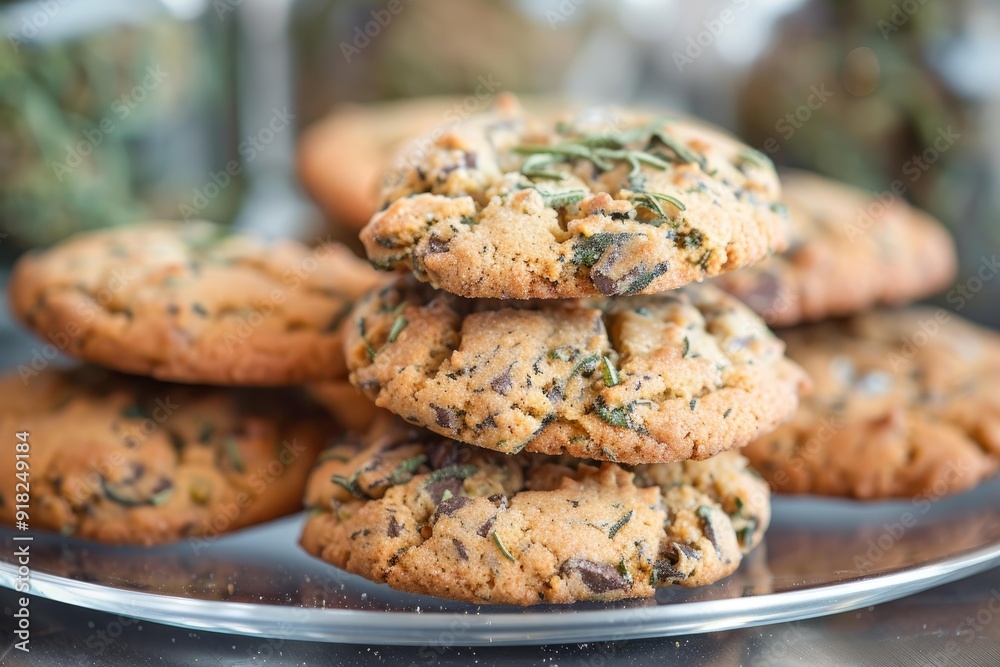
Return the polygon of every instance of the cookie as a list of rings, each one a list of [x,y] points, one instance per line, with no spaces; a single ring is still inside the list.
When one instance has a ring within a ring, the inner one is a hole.
[[[792,224],[792,244],[788,250],[748,268],[718,277],[717,284],[745,302],[775,327],[859,313],[878,304],[899,305],[934,294],[954,280],[957,262],[955,246],[947,231],[928,215],[896,197],[883,203],[870,193],[809,173],[793,171],[782,173],[783,191]]]
[[[348,429],[359,431],[365,430],[375,418],[378,408],[356,388],[349,383],[345,374],[341,380],[305,385],[306,389],[313,399],[328,410],[336,419],[338,423]]]
[[[510,456],[460,444],[393,419],[381,419],[365,438],[349,437],[324,452],[309,481],[305,502],[311,511],[300,542],[308,552],[353,573],[399,590],[477,603],[528,604],[652,597],[656,588],[671,585],[691,587],[712,583],[736,571],[743,555],[761,540],[770,518],[768,487],[737,453],[725,453],[706,461],[629,467],[523,453]]]
[[[379,188],[383,173],[397,154],[421,151],[432,141],[430,137],[443,135],[469,113],[469,99],[464,97],[440,96],[365,104],[344,104],[308,128],[299,140],[298,167],[300,179],[307,192],[333,220],[355,229],[365,226],[379,208]],[[541,114],[554,115],[558,102],[550,97],[531,97],[526,100],[527,107]],[[421,141],[413,141],[426,133],[431,133]]]
[[[406,276],[361,298],[343,329],[351,382],[382,406],[414,423],[451,438],[506,453],[527,451],[633,463],[651,463],[706,458],[724,450],[740,447],[793,416],[798,392],[807,380],[800,368],[783,357],[783,345],[753,312],[717,288],[697,285],[657,295],[622,298],[518,301],[472,300],[443,293]]]
[[[8,288],[13,311],[26,325],[67,355],[129,373],[182,382],[228,385],[279,385],[342,377],[345,371],[338,328],[356,296],[385,280],[342,246],[326,245],[311,249],[290,240],[268,245],[249,237],[232,234],[206,222],[187,223],[150,223],[77,235],[47,251],[25,255],[16,265]]]
[[[378,269],[412,271],[420,280],[465,297],[544,298],[658,293],[745,266],[786,248],[788,229],[777,176],[769,159],[719,131],[699,123],[625,111],[584,112],[551,124],[539,123],[521,113],[512,98],[501,97],[495,110],[469,118],[391,170],[382,186],[381,209],[360,234],[369,258]]]
[[[323,410],[305,401],[300,391],[289,389],[219,389],[168,384],[114,373],[90,366],[66,371],[46,370],[26,384],[14,373],[0,379],[0,424],[11,441],[9,456],[0,457],[0,519],[9,525],[16,521],[20,493],[30,493],[27,521],[32,530],[48,530],[79,538],[114,544],[154,545],[184,538],[211,537],[298,511],[310,468],[327,441],[339,433]],[[16,468],[15,433],[28,433],[27,468]],[[15,472],[27,472],[25,478],[15,478]]]
[[[746,455],[778,492],[873,498],[895,497],[931,500],[970,488],[997,471],[1000,454],[1000,335],[974,325],[945,310],[912,308],[871,312],[852,318],[783,331],[790,357],[802,365],[815,382],[815,391],[804,399],[794,420],[746,447]]]

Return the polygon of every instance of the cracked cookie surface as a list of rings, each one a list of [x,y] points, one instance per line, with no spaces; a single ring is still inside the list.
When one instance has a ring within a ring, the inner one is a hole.
[[[583,112],[544,127],[523,115],[513,100],[502,97],[493,111],[470,118],[391,171],[384,180],[381,196],[382,207],[360,235],[370,259],[378,268],[413,272],[419,279],[449,292],[467,297],[544,298],[657,293],[746,266],[786,247],[788,227],[777,176],[769,159],[719,131],[699,123],[619,110]]]
[[[339,431],[321,408],[310,404],[294,389],[221,389],[170,384],[117,374],[90,366],[67,371],[45,370],[25,383],[15,372],[0,378],[0,425],[10,434],[27,431],[30,444],[30,520],[32,527],[59,532],[64,535],[111,544],[153,545],[186,538],[208,538],[298,511],[309,471],[319,452]],[[14,524],[16,507],[14,444],[10,455],[0,459],[0,517],[4,523]]]
[[[878,304],[896,305],[926,297],[945,287],[954,277],[957,265],[955,246],[947,231],[931,217],[897,197],[882,203],[870,193],[806,172],[789,171],[781,173],[784,198],[792,224],[791,245],[786,251],[750,267],[718,277],[716,284],[741,299],[775,327],[854,314]]]
[[[707,461],[649,465],[633,467],[524,453],[510,456],[466,446],[384,416],[365,438],[349,437],[323,452],[309,480],[305,503],[311,510],[300,541],[308,552],[348,571],[399,590],[477,603],[527,604],[651,597],[659,586],[678,585],[690,587],[712,583],[735,572],[744,554],[760,542],[770,520],[769,489],[737,453],[728,452]]]
[[[267,245],[253,238],[232,234],[210,223],[186,223],[148,223],[74,236],[49,250],[25,255],[16,265],[9,286],[12,309],[23,322],[65,354],[125,372],[174,381],[226,385],[279,385],[341,377],[345,373],[338,326],[356,297],[385,279],[339,244],[311,248],[289,240]]]
[[[803,366],[815,382],[815,392],[804,398],[794,420],[750,444],[744,451],[777,492],[804,493],[865,498],[904,497],[933,499],[970,488],[997,471],[1000,461],[1000,335],[977,326],[943,309],[912,308],[871,312],[851,319],[807,326],[780,332],[788,345],[788,355]]]
[[[509,301],[466,299],[435,290],[406,276],[361,298],[343,328],[350,380],[378,404],[416,424],[460,441],[508,453],[522,450],[630,463],[662,462],[706,458],[724,450],[738,448],[793,416],[799,391],[808,382],[802,370],[783,356],[783,345],[753,312],[714,286],[690,286],[664,294],[612,299]]]

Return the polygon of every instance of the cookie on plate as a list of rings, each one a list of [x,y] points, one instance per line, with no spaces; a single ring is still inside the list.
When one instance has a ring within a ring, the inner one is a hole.
[[[351,382],[383,407],[414,423],[451,438],[506,453],[527,451],[633,463],[652,463],[705,458],[743,445],[793,416],[799,391],[808,381],[801,369],[783,356],[783,345],[755,314],[732,297],[709,285],[694,285],[666,293],[640,297],[521,301],[471,300],[441,292],[406,276],[361,298],[343,329]]]
[[[289,514],[299,509],[307,475],[319,452],[339,431],[321,408],[306,401],[301,392],[291,389],[221,389],[169,384],[115,374],[92,366],[65,371],[45,370],[25,384],[16,373],[0,378],[0,424],[11,441],[9,455],[0,457],[0,519],[12,525],[17,517],[19,471],[15,456],[15,433],[28,433],[27,481],[30,485],[29,526],[85,539],[114,544],[152,545],[190,537],[213,536]]]
[[[956,273],[956,251],[950,235],[936,220],[897,197],[883,202],[871,194],[811,173],[791,171],[782,173],[783,192],[792,223],[792,247],[753,266],[718,277],[717,284],[745,302],[773,326],[787,326],[860,312],[878,304],[896,305],[926,297],[946,286]]]
[[[312,510],[300,540],[307,551],[343,569],[399,590],[477,603],[530,604],[651,597],[658,586],[703,586],[727,576],[739,566],[742,556],[760,541],[771,517],[767,484],[748,468],[745,458],[730,452],[706,461],[629,467],[523,453],[511,457],[460,444],[390,418],[382,418],[365,438],[349,437],[324,452],[309,481],[305,503]]]
[[[401,162],[386,178],[381,192],[381,208],[361,234],[369,258],[378,268],[413,272],[420,280],[465,297],[542,298],[658,293],[751,264],[786,247],[788,227],[777,176],[769,159],[719,131],[699,123],[627,111],[584,112],[552,124],[526,117],[510,97],[501,97],[494,111],[474,116],[437,139],[415,159]]]
[[[49,250],[26,255],[16,264],[9,286],[12,309],[23,322],[65,354],[125,372],[180,382],[228,385],[279,385],[341,377],[345,373],[338,325],[356,297],[385,279],[341,246],[327,245],[312,249],[292,241],[279,241],[271,245],[203,222],[187,223],[147,223],[75,236]]]
[[[806,493],[863,498],[909,497],[934,499],[970,488],[997,471],[1000,460],[1000,334],[985,330],[943,309],[914,308],[871,312],[843,321],[833,321],[781,332],[788,345],[788,355],[803,366],[815,382],[815,391],[804,399],[794,420],[746,447],[746,455],[778,492]]]

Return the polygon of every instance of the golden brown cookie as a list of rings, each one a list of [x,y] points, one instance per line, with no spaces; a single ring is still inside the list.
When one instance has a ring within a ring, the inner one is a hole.
[[[792,243],[788,250],[748,268],[718,277],[716,283],[745,302],[773,326],[786,326],[859,312],[877,304],[896,305],[929,296],[947,285],[955,277],[957,252],[947,231],[928,215],[897,197],[881,201],[869,193],[813,174],[791,171],[782,173],[783,192],[792,223]]]
[[[508,453],[523,450],[631,463],[663,462],[706,458],[724,450],[737,448],[791,418],[796,409],[798,391],[807,381],[800,368],[783,357],[783,345],[754,313],[718,288],[697,285],[657,295],[614,299],[510,301],[466,299],[435,290],[408,277],[403,278],[362,298],[343,327],[351,382],[382,406],[414,423],[460,441]]]
[[[301,540],[307,551],[343,569],[400,590],[477,603],[531,604],[651,597],[656,588],[675,584],[690,587],[712,583],[735,571],[744,555],[760,541],[771,517],[767,486],[737,453],[725,453],[706,461],[629,467],[523,453],[509,456],[459,444],[391,418],[382,418],[366,438],[349,437],[324,452],[309,481],[305,504],[312,509]]]
[[[854,318],[783,331],[790,357],[802,365],[815,382],[815,391],[804,399],[794,420],[747,446],[746,455],[778,492],[819,494],[865,498],[904,497],[934,499],[970,488],[997,471],[1000,454],[1000,335],[976,326],[943,309],[914,308],[871,312]]]
[[[21,493],[30,492],[26,520],[32,530],[43,529],[90,540],[116,544],[153,545],[189,537],[212,536],[273,519],[298,510],[308,473],[320,450],[338,431],[322,409],[307,401],[300,391],[289,389],[221,389],[176,385],[116,374],[91,366],[67,371],[46,370],[26,384],[14,373],[0,379],[0,425],[11,442],[8,454],[0,458],[0,521],[14,525]],[[20,468],[15,456],[15,433],[23,433],[30,446]]]
[[[540,123],[522,114],[516,104],[505,96],[493,111],[472,117],[409,158],[398,163],[382,185],[381,209],[361,233],[370,261],[379,268],[413,272],[420,280],[465,297],[540,298],[656,293],[749,265],[786,247],[787,226],[777,176],[769,159],[717,130],[698,123],[626,111],[584,112],[553,123]]]
[[[340,245],[325,245],[312,249],[289,240],[271,245],[201,222],[185,223],[149,223],[77,235],[49,250],[25,255],[16,265],[9,286],[12,309],[24,323],[68,355],[123,371],[172,381],[227,385],[279,385],[344,376],[344,366],[339,325],[356,296],[385,280]]]

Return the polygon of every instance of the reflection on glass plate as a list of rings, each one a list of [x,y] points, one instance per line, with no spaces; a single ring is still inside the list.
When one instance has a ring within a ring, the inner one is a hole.
[[[308,556],[297,546],[301,515],[212,540],[199,539],[159,548],[109,548],[36,532],[31,545],[31,593],[48,598],[113,613],[197,629],[292,639],[399,645],[492,645],[585,642],[724,630],[835,613],[890,600],[984,570],[1000,562],[1000,479],[959,497],[865,504],[813,498],[776,498],[773,521],[764,544],[747,557],[737,573],[716,585],[690,590],[674,588],[660,590],[655,600],[531,607],[477,606],[400,593],[345,573]],[[0,529],[8,547],[0,558],[0,585],[14,588],[18,565],[14,556],[14,530]]]

